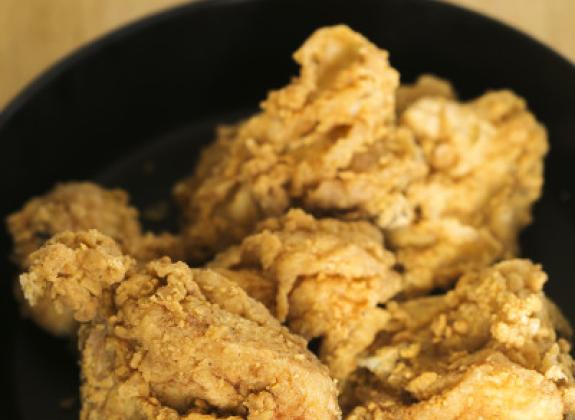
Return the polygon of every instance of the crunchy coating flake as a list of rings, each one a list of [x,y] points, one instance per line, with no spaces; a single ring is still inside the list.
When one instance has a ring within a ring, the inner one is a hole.
[[[563,419],[563,405],[557,387],[538,373],[521,367],[511,362],[499,353],[495,353],[481,362],[468,368],[461,376],[456,386],[440,395],[423,402],[406,407],[390,406],[381,406],[373,402],[355,409],[346,419],[351,420],[431,420],[435,419],[450,420],[470,420],[491,418],[502,419],[525,419],[542,420]]]
[[[499,259],[517,255],[517,236],[520,230],[531,221],[531,205],[540,196],[543,180],[543,160],[548,148],[545,130],[527,109],[525,101],[507,90],[488,93],[470,102],[461,104],[442,98],[424,98],[411,105],[402,115],[401,124],[413,132],[430,168],[429,176],[411,184],[407,191],[408,198],[420,216],[415,223],[388,231],[389,247],[396,252],[398,260],[406,269],[405,279],[407,292],[425,291],[437,286],[445,286],[467,271],[481,268]]]
[[[292,210],[284,216],[262,222],[258,228],[258,232],[245,238],[242,243],[218,255],[208,266],[224,273],[246,290],[248,294],[266,304],[281,322],[286,322],[290,329],[308,339],[323,337],[319,357],[329,366],[332,376],[341,380],[355,367],[356,355],[372,342],[376,332],[386,324],[389,318],[388,313],[376,306],[388,300],[400,290],[400,276],[392,270],[395,258],[383,248],[383,237],[377,228],[365,222],[349,222],[332,219],[316,219],[300,210]]]
[[[14,259],[23,270],[28,264],[27,257],[34,251],[38,249],[51,237],[60,232],[96,229],[117,241],[123,251],[142,260],[149,260],[166,255],[181,260],[184,256],[180,240],[176,236],[166,233],[159,234],[143,233],[138,217],[138,211],[129,205],[127,192],[119,189],[108,190],[89,182],[70,182],[57,185],[45,195],[33,198],[27,202],[21,210],[10,215],[7,219],[7,224],[14,243]],[[46,330],[55,335],[69,335],[76,331],[77,325],[67,311],[53,312],[54,306],[49,303],[37,302],[33,309],[24,303],[24,312]]]
[[[172,263],[167,257],[144,264],[132,264],[122,277],[119,260],[134,261],[120,254],[112,240],[95,231],[59,234],[31,256],[33,263],[22,277],[22,288],[32,304],[38,296],[47,296],[68,309],[83,322],[80,332],[80,347],[82,354],[82,405],[81,418],[85,420],[138,418],[143,419],[189,419],[230,418],[269,419],[274,418],[335,419],[339,417],[335,385],[326,370],[305,347],[305,340],[291,334],[259,303],[249,298],[243,290],[220,274],[206,269],[191,269],[183,263]],[[91,304],[99,300],[101,305]]]
[[[236,126],[220,130],[216,143],[205,150],[194,175],[175,186],[174,193],[183,210],[192,257],[205,258],[239,240],[252,231],[257,222],[271,216],[278,216],[299,202],[304,202],[306,208],[333,210],[322,203],[326,196],[319,191],[331,182],[342,183],[341,188],[354,189],[357,197],[350,197],[336,208],[343,211],[362,210],[371,200],[384,201],[383,193],[373,198],[363,194],[352,179],[362,161],[370,160],[369,149],[373,148],[383,157],[368,164],[363,178],[356,183],[366,186],[379,175],[387,180],[385,192],[393,192],[407,182],[411,172],[421,172],[420,164],[403,157],[414,153],[412,138],[403,134],[389,149],[375,142],[385,137],[395,119],[394,98],[399,74],[389,65],[387,53],[377,48],[363,37],[343,25],[317,30],[293,56],[301,68],[300,75],[284,88],[269,94],[259,114]],[[388,211],[397,213],[403,210],[399,204]],[[388,223],[393,223],[396,216],[390,213]],[[403,162],[406,167],[396,170]]]
[[[51,305],[56,313],[64,313],[68,316],[82,322],[90,321],[96,317],[103,317],[109,312],[111,304],[108,288],[123,280],[127,272],[135,263],[131,257],[124,256],[115,241],[95,230],[73,233],[68,231],[60,234],[47,241],[45,245],[30,255],[28,261],[28,271],[22,274],[19,279],[25,298],[32,308],[39,304],[44,306]]]
[[[569,352],[571,347],[566,340],[557,336],[555,322],[565,330],[565,321],[558,322],[558,313],[549,313],[550,307],[542,289],[547,279],[540,267],[526,260],[509,260],[482,271],[465,274],[453,290],[444,295],[419,298],[400,303],[390,303],[386,306],[393,319],[380,334],[368,352],[360,358],[358,370],[351,376],[341,401],[347,410],[359,405],[351,417],[356,419],[419,418],[561,418],[575,408],[572,403],[575,390],[573,376],[574,364]]]
[[[430,74],[423,74],[412,84],[401,84],[398,88],[396,94],[396,110],[398,115],[401,115],[407,108],[418,100],[425,97],[441,97],[454,100],[457,99],[457,95],[453,87],[450,82]]]
[[[21,210],[10,215],[7,219],[7,225],[14,242],[14,258],[21,267],[25,267],[27,256],[40,247],[55,234],[68,230],[74,231],[88,229],[97,229],[123,244],[126,238],[132,238],[140,235],[140,228],[137,218],[137,211],[128,205],[128,195],[122,190],[106,190],[93,183],[79,183],[73,182],[57,185],[45,195],[30,199]]]

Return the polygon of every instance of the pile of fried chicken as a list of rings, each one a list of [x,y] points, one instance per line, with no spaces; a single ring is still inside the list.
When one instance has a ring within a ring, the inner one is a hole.
[[[20,267],[19,294],[26,314],[53,335],[77,337],[81,356],[81,419],[364,419],[561,419],[575,414],[574,362],[570,355],[571,327],[543,290],[547,277],[539,265],[517,257],[517,233],[531,221],[531,207],[540,195],[543,181],[543,161],[548,147],[546,130],[528,110],[525,101],[508,90],[491,91],[473,100],[461,102],[449,82],[427,74],[412,84],[399,84],[399,73],[389,65],[388,54],[343,25],[318,29],[293,56],[301,71],[286,87],[269,93],[258,114],[233,126],[219,127],[215,142],[205,149],[193,173],[172,188],[183,218],[180,233],[145,233],[126,193],[85,182],[62,183],[43,196],[32,199],[6,220],[14,242],[14,259]]]

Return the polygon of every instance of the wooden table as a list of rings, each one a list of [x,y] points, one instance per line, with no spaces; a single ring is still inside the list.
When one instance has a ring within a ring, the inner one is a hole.
[[[185,0],[0,0],[0,108],[37,74],[62,56],[95,37],[129,21],[154,12],[163,8],[185,2]],[[575,62],[575,0],[449,0],[450,2],[471,8],[513,24],[557,49]]]

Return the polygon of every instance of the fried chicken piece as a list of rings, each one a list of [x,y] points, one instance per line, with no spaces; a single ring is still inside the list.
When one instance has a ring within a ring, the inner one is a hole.
[[[430,74],[423,74],[412,84],[401,84],[398,88],[396,94],[396,110],[398,115],[401,115],[405,110],[419,99],[427,97],[442,97],[447,99],[456,100],[458,96],[450,82]]]
[[[122,244],[125,240],[137,237],[140,233],[140,227],[137,218],[137,210],[129,206],[127,194],[121,190],[106,190],[92,183],[77,183],[73,182],[57,185],[45,195],[30,199],[21,210],[8,216],[7,225],[14,242],[14,260],[22,267],[26,267],[26,258],[33,252],[38,249],[55,234],[68,230],[81,230],[91,228],[98,229],[115,239]]]
[[[182,262],[173,263],[166,257],[143,264],[122,254],[111,239],[94,230],[87,232],[66,232],[56,236],[31,255],[29,271],[21,276],[22,287],[31,304],[40,299],[49,298],[55,306],[67,309],[83,324],[80,331],[80,347],[82,354],[82,420],[135,418],[142,419],[195,419],[228,418],[268,419],[275,418],[336,419],[340,416],[335,385],[324,366],[306,349],[304,340],[288,332],[267,310],[226,277],[208,269],[191,269]]]
[[[449,389],[439,396],[431,398],[425,402],[405,407],[392,406],[388,407],[381,407],[374,403],[359,407],[346,417],[349,420],[405,420],[448,419],[469,420],[482,418],[513,419],[563,419],[563,404],[556,386],[540,374],[516,365],[500,353],[494,353],[479,363],[470,367],[462,374],[456,387]]]
[[[507,90],[488,93],[470,102],[461,104],[442,98],[423,98],[403,112],[401,123],[414,133],[430,167],[430,174],[424,179],[412,183],[407,190],[408,199],[417,209],[419,220],[409,225],[388,231],[389,247],[396,253],[398,261],[405,269],[406,292],[422,292],[438,286],[447,286],[458,276],[470,270],[479,269],[497,260],[517,256],[517,238],[519,231],[531,221],[531,205],[540,196],[543,180],[543,160],[548,148],[545,130],[527,109],[525,101]]]
[[[220,129],[215,143],[204,151],[194,175],[174,186],[174,194],[182,208],[192,257],[204,258],[238,241],[251,232],[258,222],[270,216],[278,216],[301,203],[307,209],[362,213],[377,217],[381,225],[398,225],[410,217],[408,209],[399,192],[411,178],[423,175],[425,166],[412,138],[404,129],[395,134],[395,91],[398,84],[398,73],[388,64],[388,54],[345,26],[335,26],[317,30],[294,55],[295,61],[301,66],[300,75],[284,88],[269,94],[260,113],[237,126]]]
[[[527,109],[525,101],[508,91],[490,92],[470,102],[459,103],[452,99],[455,94],[446,81],[423,75],[414,85],[397,89],[397,73],[387,64],[387,54],[347,28],[340,26],[318,30],[294,56],[301,65],[301,75],[285,88],[270,94],[260,113],[243,123],[220,130],[216,143],[205,150],[194,176],[177,184],[174,191],[186,218],[185,235],[192,258],[203,258],[248,235],[259,221],[297,206],[316,215],[334,215],[340,218],[369,220],[382,229],[404,272],[406,295],[421,294],[434,288],[448,286],[466,271],[485,267],[498,260],[517,255],[517,234],[530,220],[531,205],[539,197],[542,184],[543,159],[548,148],[545,130]],[[396,112],[400,112],[400,123],[395,122]]]
[[[63,231],[77,231],[89,229],[97,229],[116,240],[120,245],[123,251],[144,261],[167,255],[176,259],[182,259],[184,255],[180,240],[176,236],[166,233],[159,234],[143,233],[138,217],[138,211],[129,205],[127,193],[120,189],[108,190],[89,182],[72,182],[58,185],[45,195],[29,200],[20,211],[12,214],[7,218],[7,224],[14,243],[14,259],[21,269],[26,269],[28,255],[39,248],[52,236]],[[54,312],[51,302],[37,301],[33,309],[24,303],[24,311],[38,324],[50,333],[59,336],[69,335],[76,331],[77,325],[68,312]],[[17,289],[17,296],[22,293]]]
[[[64,232],[57,235],[31,254],[28,259],[28,272],[23,273],[19,279],[26,300],[33,307],[39,303],[52,305],[55,313],[65,313],[81,322],[87,322],[97,317],[102,318],[109,314],[112,306],[111,297],[108,292],[111,286],[122,281],[127,273],[135,264],[135,259],[124,255],[116,242],[109,237],[94,230],[89,231]]]
[[[7,224],[14,241],[14,259],[21,267],[25,267],[27,256],[42,246],[44,242],[56,234],[65,231],[77,231],[91,229],[96,229],[113,238],[125,252],[143,260],[147,260],[164,256],[180,259],[184,256],[179,239],[167,233],[158,235],[143,233],[139,220],[138,210],[129,205],[128,193],[120,189],[105,189],[91,182],[68,182],[56,186],[45,195],[33,198],[27,202],[21,210],[8,216]]]
[[[510,418],[559,419],[575,410],[574,363],[569,353],[570,343],[557,335],[557,328],[569,334],[566,323],[550,304],[542,290],[547,278],[541,268],[527,260],[509,260],[478,272],[468,273],[459,280],[454,290],[443,295],[418,298],[401,303],[393,302],[386,306],[392,317],[385,330],[381,332],[368,352],[360,357],[359,368],[351,377],[342,396],[342,403],[347,411],[355,407],[349,419],[427,419]]]
[[[376,333],[388,322],[389,315],[376,305],[386,302],[400,290],[400,276],[392,270],[395,259],[383,246],[383,237],[377,228],[365,222],[352,222],[333,219],[316,219],[300,210],[292,210],[282,217],[269,219],[261,223],[257,232],[245,238],[241,244],[221,253],[208,266],[226,275],[244,289],[252,297],[264,303],[281,322],[286,322],[290,330],[308,339],[321,337],[320,357],[328,366],[333,377],[342,379],[355,368],[356,356],[372,342]]]

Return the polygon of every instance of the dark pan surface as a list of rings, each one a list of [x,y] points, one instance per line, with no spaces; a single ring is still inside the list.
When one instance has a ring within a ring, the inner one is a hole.
[[[452,80],[463,98],[474,96],[490,88],[509,87],[527,99],[533,111],[548,126],[552,149],[547,161],[545,193],[535,210],[535,220],[522,237],[523,255],[542,263],[552,279],[546,289],[573,322],[575,318],[574,291],[575,223],[575,68],[561,57],[527,37],[493,21],[461,9],[430,1],[404,0],[307,0],[273,1],[268,0],[210,1],[185,6],[129,26],[78,52],[49,71],[23,93],[0,116],[0,217],[16,209],[31,195],[42,193],[59,180],[93,178],[109,186],[127,187],[138,207],[145,208],[169,197],[170,184],[191,170],[200,147],[211,139],[215,123],[232,120],[255,108],[268,89],[282,86],[296,70],[289,56],[317,26],[345,22],[390,52],[392,64],[399,69],[405,81],[423,72],[432,72]],[[7,258],[11,244],[3,229],[0,240],[2,290],[0,294],[3,321],[2,394],[4,402],[0,418],[43,419],[77,419],[77,372],[73,346],[65,341],[51,338],[20,317],[11,294],[11,280],[15,274]],[[171,227],[150,223],[149,228]]]

